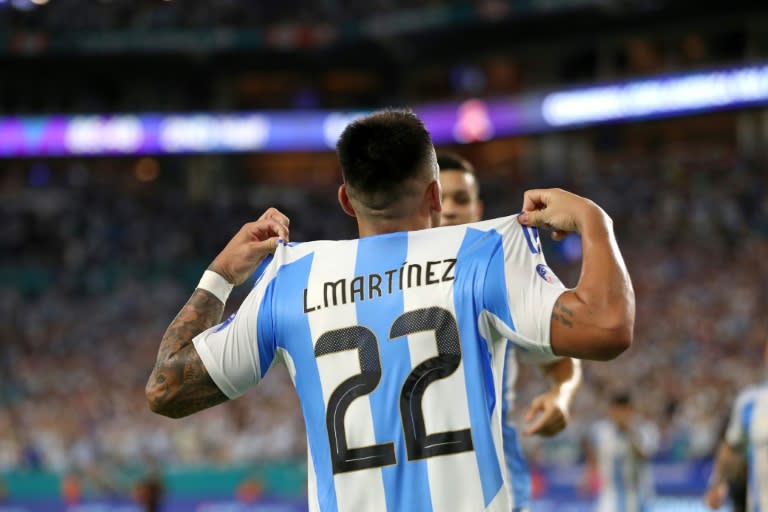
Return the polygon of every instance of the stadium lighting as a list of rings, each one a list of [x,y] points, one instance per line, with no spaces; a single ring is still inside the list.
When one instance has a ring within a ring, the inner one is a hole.
[[[18,10],[25,11],[29,11],[35,8],[35,4],[30,0],[11,0],[11,6]]]
[[[697,111],[702,111],[768,100],[768,65],[727,71],[688,74],[665,78],[634,81],[605,86],[591,87],[551,93],[544,98],[542,105],[542,114],[546,122],[553,127],[560,127],[590,123],[643,118]]]
[[[367,112],[306,110],[279,112],[140,114],[20,117],[0,117],[0,157],[37,157],[42,156],[192,154],[245,152],[324,151],[334,148],[339,136],[348,123]],[[682,74],[513,97],[473,99],[461,103],[445,102],[417,106],[413,109],[424,120],[436,144],[464,143],[489,140],[498,137],[556,130],[599,123],[642,120],[768,103],[768,64],[733,69]]]

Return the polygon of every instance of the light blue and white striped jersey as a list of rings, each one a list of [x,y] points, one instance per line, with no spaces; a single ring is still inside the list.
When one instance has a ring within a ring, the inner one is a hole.
[[[746,452],[748,466],[748,502],[747,511],[752,512],[768,512],[768,382],[760,386],[754,386],[744,389],[736,399],[726,434],[726,442],[733,447]]]
[[[502,378],[502,435],[504,456],[510,495],[511,509],[513,511],[529,509],[531,500],[531,480],[529,468],[519,441],[517,427],[512,413],[516,399],[515,385],[518,373],[518,364],[513,343],[509,343],[506,349],[504,368]]]
[[[512,511],[529,510],[531,506],[532,494],[532,484],[530,470],[521,445],[514,413],[517,394],[515,389],[519,371],[519,361],[528,364],[544,365],[553,363],[561,359],[560,357],[527,351],[516,350],[514,343],[509,343],[506,349],[505,361],[502,379],[502,428],[503,446]]]
[[[659,438],[658,429],[652,423],[639,420],[634,422],[629,432],[621,431],[613,421],[602,420],[592,425],[591,442],[595,453],[600,481],[600,488],[596,510],[600,512],[645,512],[650,510],[651,502],[655,495],[653,477],[649,458],[658,450]],[[630,435],[645,457],[641,457],[634,453],[630,444]]]
[[[271,365],[278,361],[286,365],[300,399],[308,437],[309,510],[314,511],[510,511],[511,505],[503,454],[501,424],[501,378],[508,338],[524,351],[551,357],[550,320],[553,305],[565,288],[546,266],[535,230],[523,227],[512,216],[466,225],[388,234],[349,241],[320,241],[281,247],[235,316],[195,337],[195,347],[216,385],[232,399],[260,380]]]

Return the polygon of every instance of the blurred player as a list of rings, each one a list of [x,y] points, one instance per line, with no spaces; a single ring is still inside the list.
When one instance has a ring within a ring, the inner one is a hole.
[[[634,294],[607,215],[591,201],[558,189],[526,191],[522,214],[469,225],[427,230],[440,222],[441,196],[437,163],[429,134],[414,113],[386,110],[355,121],[345,129],[337,145],[344,180],[337,193],[343,210],[356,218],[361,239],[287,245],[288,220],[275,209],[242,228],[214,260],[195,292],[165,332],[146,392],[152,411],[179,418],[233,398],[261,380],[272,363],[285,363],[294,382],[304,415],[308,439],[309,508],[313,511],[510,511],[511,505],[504,485],[499,408],[503,357],[508,339],[531,352],[610,360],[631,345],[634,316]],[[583,271],[578,285],[570,291],[536,271],[545,265],[533,226],[551,226],[559,236],[578,230],[584,241]],[[243,282],[268,253],[275,256],[235,316],[216,326],[232,286]]]
[[[655,494],[650,459],[658,450],[659,436],[657,426],[639,417],[633,409],[629,395],[623,393],[612,396],[607,419],[599,421],[592,426],[591,433],[586,443],[587,462],[586,473],[590,476],[597,473],[600,485],[596,512],[642,512],[649,511]]]
[[[738,480],[745,466],[747,475],[747,511],[752,512],[768,512],[768,381],[763,384],[749,387],[743,390],[736,399],[725,436],[719,448],[712,477],[706,497],[707,505],[714,510],[721,507],[728,493],[728,481]],[[768,367],[768,344],[764,355],[766,367]]]
[[[704,498],[708,506],[713,509],[720,508],[727,495],[732,508],[731,512],[747,512],[747,467],[746,460],[742,457],[732,458],[730,464],[735,464],[727,475],[722,473],[722,467],[728,459],[730,451],[724,439],[730,423],[730,411],[729,411],[719,431],[718,439],[723,439],[715,448],[713,455],[715,462],[712,476]],[[722,477],[716,477],[719,472]]]
[[[572,401],[581,379],[580,362],[569,358],[557,358],[547,362],[539,358],[536,362],[553,383],[550,390],[534,399],[526,414],[526,421],[530,422],[524,433],[528,435],[538,434],[548,436],[557,434],[567,426]],[[519,440],[512,414],[515,398],[514,386],[517,378],[517,357],[514,345],[510,343],[506,350],[504,369],[502,379],[502,427],[504,452],[513,511],[522,512],[531,507],[531,477]],[[439,152],[437,156],[443,200],[442,225],[458,225],[480,221],[483,213],[483,204],[479,197],[479,188],[472,165],[465,159],[453,153]],[[523,361],[528,352],[520,352]]]
[[[447,152],[438,152],[437,159],[439,168],[443,202],[441,216],[441,225],[460,225],[479,221],[483,218],[484,204],[480,198],[479,187],[472,164],[458,155]]]

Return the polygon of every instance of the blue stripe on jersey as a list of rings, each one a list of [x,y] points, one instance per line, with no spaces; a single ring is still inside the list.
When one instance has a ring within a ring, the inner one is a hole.
[[[532,254],[536,254],[540,252],[540,249],[538,241],[538,232],[536,228],[530,228],[526,226],[521,225],[522,230],[530,251]],[[535,239],[535,243],[532,239],[531,231],[533,232],[533,236]]]
[[[274,303],[274,316],[282,322],[276,324],[277,344],[288,351],[296,367],[295,382],[306,425],[309,448],[311,453],[315,470],[319,505],[322,512],[337,512],[337,500],[331,463],[328,435],[324,428],[325,424],[325,406],[319,374],[314,355],[314,345],[307,317],[303,313],[303,290],[306,286],[312,265],[313,253],[281,267],[275,280],[280,282],[281,300]]]
[[[626,512],[626,492],[624,478],[624,456],[614,456],[612,460],[612,477],[616,494],[617,506],[614,512]]]
[[[752,508],[751,512],[761,512],[757,498],[759,490],[755,476],[756,469],[752,444],[750,440],[752,421],[756,402],[756,398],[745,404],[741,412],[741,419],[743,427],[744,436],[747,446],[748,481],[748,495],[752,497]]]
[[[508,365],[506,359],[514,356],[514,346],[509,342],[505,351],[505,360],[503,376],[502,399],[502,438],[506,467],[513,497],[513,503],[516,508],[530,508],[531,492],[531,482],[529,469],[518,440],[517,432],[514,426],[508,422],[510,404],[506,400],[508,381]]]
[[[493,278],[488,272],[488,256],[501,242],[501,238],[497,232],[484,232],[468,227],[457,256],[454,286],[454,304],[459,327],[473,441],[482,485],[485,507],[494,498],[503,484],[502,474],[492,436],[491,416],[495,403],[495,393],[488,349],[478,330],[477,319],[482,305],[484,280]]]
[[[273,313],[275,285],[277,280],[273,279],[268,285],[258,311],[257,323],[258,337],[259,367],[260,374],[263,378],[273,361],[276,347],[275,343]]]
[[[511,330],[516,331],[515,325],[511,315],[505,273],[504,250],[501,236],[496,231],[492,231],[492,241],[487,242],[491,248],[492,254],[487,269],[484,286],[484,294],[483,307],[492,313],[505,323]]]
[[[397,464],[381,468],[383,479],[387,509],[392,512],[404,510],[415,511],[432,511],[432,505],[426,460],[409,461],[402,432],[399,402],[401,388],[412,368],[407,338],[389,340],[389,330],[394,320],[404,312],[403,292],[393,285],[393,293],[379,296],[370,290],[369,283],[365,283],[364,289],[375,295],[372,301],[366,295],[365,300],[356,302],[357,322],[373,330],[378,338],[382,369],[382,378],[377,388],[369,395],[374,424],[374,430],[377,443],[394,442]],[[381,275],[381,270],[398,268],[407,260],[408,234],[402,233],[385,237],[361,238],[358,243],[355,276]],[[387,277],[383,275],[382,289],[387,288]]]
[[[509,411],[509,405],[505,398],[507,394],[507,365],[505,360],[503,376],[502,403],[502,438],[506,467],[516,507],[529,507],[531,498],[531,487],[530,472],[519,443],[516,430],[506,422]],[[513,330],[516,330],[510,311],[504,266],[504,250],[501,236],[497,235],[486,277],[484,294],[485,298],[484,306]],[[536,241],[535,245],[531,241],[528,228],[521,226],[530,250],[535,253],[538,245],[538,232],[533,227],[532,231]],[[509,343],[505,352],[505,357],[513,357],[514,344]]]
[[[273,260],[275,255],[269,253],[257,267],[253,273],[250,278],[254,281],[254,288],[260,280],[266,269]]]

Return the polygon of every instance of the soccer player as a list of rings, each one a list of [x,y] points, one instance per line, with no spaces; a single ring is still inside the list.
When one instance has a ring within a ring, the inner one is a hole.
[[[555,435],[566,427],[570,414],[570,407],[581,380],[581,367],[579,361],[569,358],[537,359],[533,363],[539,364],[551,381],[551,387],[549,391],[535,398],[526,412],[526,421],[531,422],[524,432],[527,436],[537,434],[547,436]],[[511,412],[514,408],[515,394],[514,387],[518,372],[517,355],[513,343],[507,345],[502,382],[502,428],[507,480],[511,496],[513,512],[523,512],[531,508],[531,476],[519,442],[517,430]],[[476,179],[474,168],[468,161],[458,155],[447,152],[438,152],[437,156],[443,200],[442,215],[442,225],[458,225],[480,221],[483,213],[483,204],[479,196],[479,186]],[[522,352],[518,354],[525,363],[530,358],[530,352]]]
[[[592,427],[590,436],[586,443],[587,461],[586,470],[588,476],[597,472],[600,488],[596,508],[596,512],[644,512],[650,509],[654,493],[653,478],[650,465],[650,459],[658,449],[659,433],[655,425],[639,417],[635,412],[629,394],[621,393],[612,397],[608,413],[608,418],[597,422]]]
[[[746,388],[737,396],[725,436],[719,447],[714,469],[705,500],[710,508],[717,509],[721,507],[728,493],[728,481],[739,480],[739,474],[746,464],[747,476],[747,510],[751,512],[768,512],[768,445],[768,381],[763,384]],[[765,346],[765,363],[768,368],[768,345]]]
[[[356,218],[361,239],[341,241],[318,241],[287,246],[288,226],[285,217],[272,209],[258,221],[245,225],[214,260],[191,297],[164,334],[146,392],[152,411],[178,418],[236,397],[260,380],[272,364],[286,364],[300,399],[308,437],[309,510],[313,511],[509,511],[511,506],[504,482],[500,411],[501,374],[507,339],[534,353],[608,360],[631,345],[634,319],[634,293],[606,213],[591,201],[559,189],[526,191],[522,214],[468,225],[430,229],[440,221],[441,195],[436,158],[431,139],[422,122],[411,112],[384,111],[359,119],[345,128],[337,147],[344,180],[337,193],[343,210]],[[546,268],[534,226],[549,226],[561,237],[568,231],[580,231],[584,245],[583,271],[577,287],[567,291]],[[274,252],[273,259],[236,314],[219,325],[224,303],[232,286],[243,282],[266,255]]]
[[[728,412],[719,430],[718,438],[722,441],[713,449],[713,457],[715,461],[709,485],[705,494],[705,500],[708,506],[713,509],[719,509],[727,496],[730,502],[732,512],[748,512],[747,505],[747,465],[744,457],[733,456],[724,439],[730,423],[731,410]],[[727,467],[728,471],[724,471]]]

